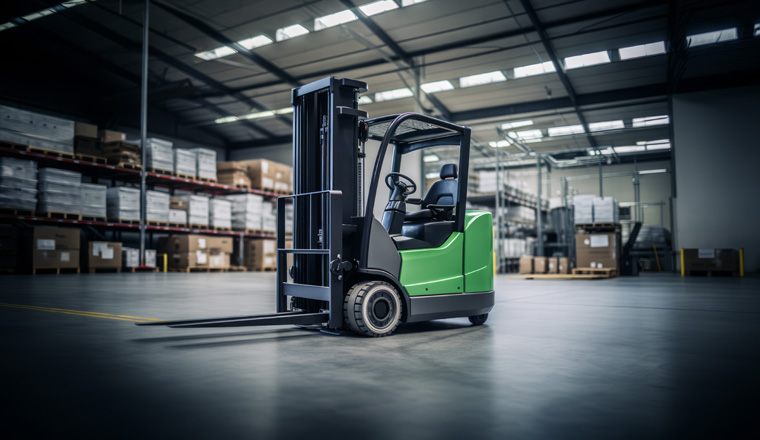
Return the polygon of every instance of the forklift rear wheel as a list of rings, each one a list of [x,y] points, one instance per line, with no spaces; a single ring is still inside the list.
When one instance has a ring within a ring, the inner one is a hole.
[[[394,287],[388,283],[379,281],[370,281],[356,284],[349,291],[344,300],[344,314],[346,326],[354,332],[368,336],[377,337],[387,336],[393,333],[400,321],[402,305],[400,297]]]
[[[488,316],[487,312],[486,314],[476,315],[468,317],[469,321],[474,325],[476,326],[484,324],[487,320]]]

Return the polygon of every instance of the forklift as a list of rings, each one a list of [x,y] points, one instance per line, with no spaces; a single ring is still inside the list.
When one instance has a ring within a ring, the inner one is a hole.
[[[484,325],[494,304],[492,215],[488,211],[466,211],[470,141],[470,128],[416,113],[406,113],[367,119],[367,113],[358,109],[359,94],[368,90],[367,84],[354,80],[328,77],[292,90],[294,194],[278,198],[276,314],[144,323],[136,325],[164,325],[174,328],[230,327],[276,325],[321,325],[324,331],[333,333],[345,330],[372,337],[389,336],[400,324],[466,316],[473,325]],[[419,185],[399,170],[407,154],[437,146],[459,146],[459,162],[445,164],[440,171],[440,179],[434,182],[423,198],[411,198]],[[364,200],[366,143],[370,140],[380,142]],[[285,203],[293,203],[293,248],[285,248]],[[386,185],[389,196],[380,220],[373,215],[376,198],[381,191],[381,183]],[[381,175],[384,159],[391,144],[393,148],[389,174]],[[293,265],[286,269],[288,253],[293,255]],[[407,212],[407,205],[420,206],[416,212]]]

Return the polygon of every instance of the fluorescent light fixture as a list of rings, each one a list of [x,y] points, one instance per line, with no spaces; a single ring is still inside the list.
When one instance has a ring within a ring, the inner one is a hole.
[[[459,78],[459,83],[461,88],[483,85],[492,83],[497,82],[502,82],[507,80],[504,74],[500,71],[491,72],[468,76]]]
[[[246,48],[250,50],[267,45],[271,44],[273,42],[270,38],[265,35],[259,35],[254,37],[238,41],[238,45],[239,44]]]
[[[398,8],[398,5],[392,0],[381,0],[358,7],[365,15],[370,16],[389,11]]]
[[[58,12],[51,8],[47,8],[21,17],[23,20],[28,21],[32,21],[42,17],[56,13],[56,12]]]
[[[520,78],[544,74],[554,72],[556,72],[556,68],[552,62],[550,61],[541,63],[518,67],[514,69],[514,78]]]
[[[241,116],[229,116],[216,119],[214,123],[220,124],[234,122],[242,120],[260,119],[264,118],[273,117],[279,115],[288,114],[293,112],[293,107],[287,107],[282,109],[272,110],[268,110],[260,112],[255,112],[251,113]]]
[[[374,98],[375,102],[379,102],[393,100],[413,96],[413,92],[408,88],[403,88],[399,89],[391,90],[376,93]]]
[[[585,132],[583,125],[574,125],[554,127],[549,128],[548,131],[549,136],[561,136],[575,134],[580,134]]]
[[[195,56],[205,60],[212,60],[228,56],[233,54],[237,52],[237,51],[227,46],[223,46],[218,48],[207,51],[196,53]]]
[[[226,117],[222,117],[215,120],[215,123],[220,124],[234,122],[238,121],[240,119],[236,116],[228,116]]]
[[[17,25],[11,22],[8,22],[1,25],[0,26],[0,31],[1,31],[12,28],[16,26]]]
[[[688,47],[693,47],[717,43],[735,40],[738,38],[736,27],[726,29],[698,34],[687,36],[687,43]]]
[[[401,5],[402,3],[402,7],[412,6],[413,5],[425,2],[426,0],[402,0]]]
[[[540,139],[544,136],[540,129],[534,129],[532,130],[528,130],[515,132],[513,131],[508,132],[508,136],[514,139],[526,140],[535,139]]]
[[[314,27],[315,31],[317,31],[354,21],[358,19],[356,15],[352,11],[348,10],[345,10],[340,12],[317,18],[314,21]]]
[[[644,141],[640,141],[636,142],[636,145],[641,146],[646,146],[648,151],[651,150],[663,150],[671,148],[670,141],[669,139],[660,139],[658,140]]]
[[[490,146],[494,148],[501,148],[506,147],[512,145],[512,143],[506,140],[501,140],[499,141],[495,141],[489,142],[489,146]]]
[[[276,39],[278,42],[304,35],[309,33],[308,29],[301,25],[297,24],[289,26],[283,28],[277,29],[276,34]]]
[[[669,124],[669,115],[661,115],[659,116],[654,116],[637,118],[633,118],[632,122],[632,126],[635,128],[647,127],[650,126],[665,125]]]
[[[428,154],[423,157],[423,161],[427,163],[434,162],[436,162],[440,160],[440,157],[434,154]]]
[[[358,104],[371,104],[374,102],[371,97],[364,95],[366,96],[361,96],[358,101]]]
[[[621,129],[625,128],[624,122],[621,120],[615,120],[611,121],[606,121],[591,123],[588,124],[589,130],[591,132],[595,132],[611,130]]]
[[[614,147],[614,152],[619,153],[626,153],[639,152],[646,151],[646,147],[642,146],[620,146],[618,147]],[[602,150],[602,154],[613,154],[613,148],[606,148],[608,149]]]
[[[442,91],[453,90],[454,88],[450,81],[446,80],[442,80],[444,81],[439,81],[423,84],[420,87],[424,92],[429,94],[438,92]]]
[[[619,50],[620,60],[625,60],[649,56],[661,54],[665,54],[666,52],[664,40],[659,42],[651,43],[621,48]]]
[[[502,124],[501,129],[506,130],[527,126],[533,125],[533,121],[531,120],[525,120],[521,121],[515,121],[507,123]]]
[[[564,60],[566,69],[568,70],[578,68],[591,66],[611,62],[608,51],[602,51],[598,52],[590,53],[565,58]]]
[[[649,174],[666,173],[667,171],[667,169],[654,169],[650,170],[644,170],[637,172],[640,174]]]

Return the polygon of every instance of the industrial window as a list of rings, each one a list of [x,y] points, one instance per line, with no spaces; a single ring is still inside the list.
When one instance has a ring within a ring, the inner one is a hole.
[[[356,15],[352,11],[348,10],[345,10],[340,12],[317,18],[314,21],[314,27],[315,31],[317,31],[354,21],[358,19]]]
[[[546,62],[535,64],[518,67],[514,69],[514,78],[520,78],[544,74],[554,72],[557,70],[552,61]]]
[[[652,126],[661,125],[665,125],[669,124],[669,115],[658,115],[660,116],[655,116],[636,118],[632,119],[632,124],[634,128],[638,128]]]
[[[375,94],[375,102],[379,102],[393,100],[413,96],[413,92],[408,88],[402,88],[400,89],[391,90],[387,91],[379,92]]]
[[[503,73],[500,71],[491,72],[468,76],[459,78],[460,87],[463,88],[482,85],[488,84],[496,82],[502,82],[507,80]]]
[[[301,25],[297,24],[289,26],[283,28],[277,29],[276,34],[276,39],[278,42],[304,35],[309,33],[308,29]]]
[[[606,121],[591,123],[588,124],[589,130],[591,132],[596,132],[610,130],[621,129],[625,128],[624,122],[621,120],[615,120],[611,121]]]
[[[620,59],[625,60],[649,56],[667,53],[666,52],[664,40],[659,42],[651,43],[628,47],[620,48],[619,51]]]
[[[575,134],[580,134],[585,132],[583,125],[574,125],[554,127],[549,128],[548,131],[549,136],[561,136]]]
[[[446,80],[442,80],[444,81],[440,81],[423,84],[420,87],[424,92],[429,94],[438,92],[442,91],[453,90],[454,88],[450,81]]]
[[[687,36],[687,42],[689,47],[693,47],[735,40],[738,38],[736,27],[726,29],[698,34]]]
[[[564,59],[565,63],[565,67],[567,70],[584,67],[607,63],[611,62],[608,51],[597,52],[591,53],[568,57]]]
[[[358,7],[366,16],[371,16],[398,8],[398,5],[392,0],[381,0]]]

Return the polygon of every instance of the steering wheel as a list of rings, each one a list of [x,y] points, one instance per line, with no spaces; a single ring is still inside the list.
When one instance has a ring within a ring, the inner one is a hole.
[[[407,196],[415,192],[417,188],[416,183],[409,177],[403,174],[396,172],[391,172],[386,175],[385,182],[389,189],[393,191],[398,184],[403,187],[402,195]],[[405,179],[409,183],[399,180],[394,180],[393,178],[394,176]]]

